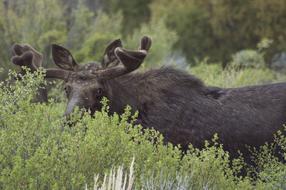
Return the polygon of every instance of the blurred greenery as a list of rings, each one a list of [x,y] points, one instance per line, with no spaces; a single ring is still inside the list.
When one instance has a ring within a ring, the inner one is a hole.
[[[244,49],[254,48],[258,42],[265,38],[272,39],[274,43],[267,55],[268,59],[276,53],[285,50],[286,33],[284,29],[286,25],[286,1],[276,0],[271,1],[255,0],[243,0],[239,1],[219,0],[214,1],[208,0],[203,0],[199,1],[193,0],[173,0],[169,1],[159,0],[155,0],[153,4],[153,11],[157,16],[166,15],[167,19],[166,21],[169,27],[177,32],[180,37],[175,47],[183,51],[190,61],[196,57],[202,59],[207,56],[212,60],[226,62],[230,59],[231,55],[237,51]],[[165,8],[161,7],[163,3]]]
[[[275,55],[285,51],[286,33],[284,29],[286,25],[286,2],[280,0],[266,1],[256,0],[252,1],[246,0],[237,2],[224,0],[213,1],[205,0],[201,1],[189,0],[146,0],[132,1],[124,0],[120,1],[112,0],[3,0],[0,4],[0,48],[1,66],[6,70],[12,66],[9,62],[11,56],[10,48],[13,43],[29,43],[37,49],[44,53],[46,59],[44,66],[51,67],[50,50],[50,44],[55,43],[61,44],[71,49],[78,61],[100,60],[105,47],[111,41],[117,38],[122,38],[128,47],[136,48],[139,38],[143,35],[148,35],[153,38],[154,44],[146,66],[161,65],[174,55],[178,55],[177,60],[186,57],[185,65],[195,64],[199,60],[209,59],[210,63],[217,63],[225,65],[231,64],[233,59],[237,62],[248,65],[250,60],[246,57],[256,52],[247,50],[255,50],[258,43],[266,39],[272,42],[263,54],[263,60],[257,55],[253,55],[262,63],[269,66],[271,58]],[[0,76],[1,80],[8,75],[6,71]],[[237,52],[244,55],[239,55],[242,59],[237,61]]]

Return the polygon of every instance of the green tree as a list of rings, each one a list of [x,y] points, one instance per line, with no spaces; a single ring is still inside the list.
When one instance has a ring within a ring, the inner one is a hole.
[[[214,61],[226,61],[237,51],[248,48],[254,48],[259,41],[264,38],[268,38],[274,41],[271,51],[269,51],[268,57],[277,52],[285,50],[286,31],[284,29],[286,25],[286,2],[279,0],[268,1],[258,0],[244,0],[240,1],[220,0],[215,1],[205,0],[200,1],[190,0],[174,0],[165,2],[166,8],[161,8],[163,0],[154,0],[152,7],[152,11],[157,17],[161,15],[167,15],[167,22],[169,27],[177,32],[179,37],[176,47],[182,49],[190,61],[197,57],[201,59],[205,57],[209,57]]]
[[[106,12],[110,14],[118,11],[122,11],[123,17],[123,23],[124,27],[122,27],[122,32],[126,35],[132,33],[134,29],[139,27],[141,24],[149,21],[151,13],[150,11],[149,4],[153,1],[151,0],[135,0],[137,1],[123,0],[118,1],[116,0],[107,0],[103,1],[103,8]]]
[[[1,51],[0,49],[1,60],[3,60],[3,64],[0,65],[6,69],[10,67],[10,48],[13,43],[27,43],[32,44],[35,48],[39,49],[43,52],[47,53],[48,45],[55,42],[61,42],[65,41],[65,35],[66,31],[65,26],[65,21],[63,17],[62,5],[56,0],[44,0],[40,1],[34,0],[29,1],[13,1],[9,4],[2,4],[1,2],[0,9],[1,18],[0,21],[0,32],[1,34],[0,43]]]

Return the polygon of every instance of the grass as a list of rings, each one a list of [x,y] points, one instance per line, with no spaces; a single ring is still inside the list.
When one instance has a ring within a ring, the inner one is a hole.
[[[208,85],[227,88],[232,87],[239,87],[251,85],[268,84],[268,83],[281,82],[286,80],[285,76],[277,73],[267,68],[248,68],[240,70],[231,69],[227,68],[224,70],[220,65],[216,64],[211,65],[203,63],[197,66],[189,68],[191,74],[193,74],[204,81]]]

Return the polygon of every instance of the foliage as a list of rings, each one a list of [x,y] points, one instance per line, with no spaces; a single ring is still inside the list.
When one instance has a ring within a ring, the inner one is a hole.
[[[232,67],[236,69],[251,68],[261,68],[266,67],[265,58],[264,59],[265,54],[265,50],[268,49],[272,42],[271,40],[267,39],[263,39],[262,41],[258,43],[257,48],[258,49],[250,49],[242,50],[236,53],[232,56],[232,60],[228,65],[228,67]]]
[[[254,49],[256,44],[263,38],[273,39],[273,47],[265,52],[266,64],[274,54],[284,52],[285,34],[285,2],[278,0],[269,2],[257,0],[251,2],[245,1],[236,2],[224,0],[215,1],[175,0],[168,1],[160,0],[121,1],[109,0],[99,0],[95,1],[89,0],[32,0],[26,1],[14,0],[0,2],[0,50],[1,64],[6,70],[9,68],[10,48],[13,43],[28,43],[44,53],[45,57],[50,58],[50,44],[56,43],[65,45],[73,51],[80,61],[88,61],[92,59],[99,59],[107,43],[116,38],[124,38],[132,44],[136,41],[135,36],[142,35],[151,35],[158,46],[152,48],[157,55],[151,55],[152,64],[160,62],[166,58],[166,53],[177,52],[188,58],[188,64],[192,63],[197,59],[201,60],[208,56],[211,62],[222,61],[224,65],[229,62],[233,54],[244,49]],[[245,57],[248,62],[248,54],[256,54],[248,51],[237,57]],[[46,59],[45,65],[49,65],[51,60]],[[96,23],[105,23],[98,27]],[[237,62],[243,62],[243,58]]]
[[[285,77],[279,75],[273,71],[269,69],[265,68],[247,68],[243,70],[238,70],[230,68],[223,69],[221,65],[217,64],[208,64],[207,60],[204,61],[193,67],[189,67],[190,72],[196,76],[201,79],[208,85],[222,87],[237,87],[251,85],[264,84],[279,81],[285,79]]]
[[[126,35],[127,35],[133,32],[133,30],[141,26],[142,23],[146,23],[149,19],[151,13],[149,8],[149,4],[153,1],[151,0],[135,0],[137,1],[123,0],[119,1],[113,0],[104,0],[103,2],[102,0],[103,6],[103,11],[104,9],[107,13],[112,14],[115,12],[121,11],[123,15],[123,21],[124,25],[122,28],[121,32]]]
[[[172,47],[175,43],[177,41],[178,37],[175,33],[167,29],[163,19],[159,19],[157,20],[153,19],[150,23],[151,24],[143,24],[139,29],[135,30],[133,34],[127,37],[126,42],[127,40],[127,47],[134,48],[134,47],[138,47],[139,40],[143,36],[147,34],[152,39],[153,43],[151,47],[150,52],[147,57],[144,66],[150,68],[160,65],[164,65],[165,63],[165,59],[167,59],[172,53]]]
[[[275,136],[275,143],[270,144],[266,144],[258,149],[259,150],[254,149],[253,152],[254,158],[253,156],[253,161],[258,164],[256,168],[252,168],[252,172],[254,172],[258,179],[258,187],[260,188],[273,189],[285,189],[286,187],[285,178],[286,180],[286,167],[285,163],[281,163],[278,158],[278,157],[286,159],[286,149],[285,142],[286,144],[285,133],[286,135],[285,131],[285,127],[284,130],[280,131],[279,130]]]
[[[202,151],[191,147],[187,154],[183,154],[178,147],[164,143],[163,136],[153,129],[145,129],[132,123],[136,118],[127,107],[123,115],[108,115],[108,103],[104,102],[104,109],[93,117],[86,113],[81,117],[81,111],[77,110],[69,122],[62,117],[65,101],[59,85],[53,90],[52,97],[46,105],[33,102],[33,97],[43,80],[42,71],[25,75],[23,79],[15,81],[13,75],[0,84],[0,178],[0,189],[80,189],[98,184],[104,184],[104,175],[111,177],[116,174],[106,174],[111,170],[121,166],[117,177],[122,175],[134,157],[134,188],[153,189],[285,189],[286,167],[273,154],[273,149],[279,147],[285,157],[286,148],[285,135],[281,132],[277,133],[276,144],[267,145],[255,151],[253,160],[258,164],[256,168],[247,168],[241,159],[230,160],[228,153],[223,151],[222,146],[216,143],[217,137],[212,142],[208,142]],[[285,34],[285,1],[274,0],[270,2],[257,0],[251,2],[241,1],[237,2],[224,0],[214,1],[174,0],[169,1],[159,0],[121,1],[109,0],[105,1],[77,0],[28,0],[10,0],[0,4],[0,65],[5,69],[0,72],[1,78],[5,77],[10,64],[10,48],[13,43],[29,43],[44,54],[46,61],[43,66],[50,64],[50,44],[57,43],[68,47],[79,62],[100,61],[106,45],[112,40],[122,37],[125,47],[134,49],[143,35],[151,36],[153,43],[144,67],[151,67],[165,64],[178,52],[192,61],[201,60],[186,69],[210,85],[224,87],[233,87],[266,83],[285,80],[285,76],[275,73],[264,66],[270,54],[284,50]],[[229,63],[245,69],[240,70],[229,67],[223,68],[212,60],[227,62],[231,55],[235,55]],[[242,168],[249,172],[249,176],[241,177],[237,175]],[[256,48],[256,43],[263,38],[274,39],[270,50],[271,41],[263,40]],[[95,174],[99,177],[94,181]],[[173,62],[178,65],[176,58]]]
[[[80,62],[83,61],[90,61],[95,60],[99,61],[102,57],[105,49],[103,48],[107,46],[108,42],[109,43],[113,40],[121,38],[120,32],[122,27],[122,17],[121,13],[117,12],[119,13],[109,16],[107,15],[103,12],[99,12],[97,16],[95,21],[94,21],[89,24],[88,25],[91,30],[91,31],[87,33],[87,34],[80,44],[81,44],[79,49],[78,50],[75,55]],[[90,27],[91,24],[94,27]]]
[[[225,69],[219,64],[210,64],[208,59],[206,58],[202,61],[197,61],[195,66],[189,66],[188,70],[193,74],[204,81],[208,85],[222,87],[238,87],[243,86],[263,84],[282,81],[285,81],[285,76],[275,72],[267,67],[266,68],[264,54],[265,56],[265,51],[269,46],[269,41],[265,39],[260,42],[257,46],[257,50],[243,50],[233,55],[233,59]]]
[[[268,52],[267,57],[271,56],[276,53],[281,51],[285,51],[285,41],[286,33],[284,29],[285,25],[286,2],[281,0],[265,1],[257,0],[249,1],[245,0],[241,1],[233,1],[223,0],[213,1],[205,0],[201,1],[191,0],[171,0],[173,1],[154,0],[152,6],[152,12],[158,16],[167,15],[166,21],[171,29],[175,30],[180,38],[175,49],[182,49],[186,56],[193,62],[195,57],[202,59],[207,56],[213,61],[228,61],[232,54],[243,49],[247,49],[254,48],[259,41],[264,38],[272,39],[274,43],[272,49]],[[165,4],[164,8],[161,7]]]
[[[60,6],[59,2],[56,0],[45,0],[41,1],[12,1],[4,6],[3,2],[0,5],[0,13],[2,18],[0,20],[0,33],[1,37],[0,44],[0,53],[2,64],[1,64],[5,69],[10,68],[10,64],[8,64],[10,59],[10,48],[14,42],[21,43],[29,43],[36,48],[44,52],[45,52],[48,45],[55,42],[62,43],[65,39],[64,32],[65,34],[65,23],[63,19],[63,13]]]
[[[84,40],[93,30],[91,26],[90,25],[94,22],[95,14],[88,9],[83,3],[78,3],[77,8],[72,11],[71,15],[71,19],[68,33],[67,34],[67,41],[66,43],[69,48],[76,50],[78,50],[81,46]]]
[[[239,69],[244,68],[250,67],[251,68],[260,68],[265,67],[265,61],[263,56],[258,52],[254,50],[243,50],[236,53],[232,56],[232,61],[231,61],[229,66]]]
[[[222,145],[217,144],[217,137],[214,137],[213,141],[206,144],[203,150],[194,149],[191,145],[188,152],[183,155],[179,148],[169,144],[164,145],[162,136],[152,129],[144,129],[140,126],[132,126],[136,118],[136,114],[132,117],[130,108],[127,107],[124,114],[120,116],[116,114],[109,116],[108,112],[107,99],[103,103],[105,107],[92,118],[87,112],[82,116],[81,112],[77,110],[67,122],[62,116],[63,110],[63,104],[50,100],[49,104],[32,103],[32,98],[36,88],[42,83],[43,75],[39,72],[34,74],[27,74],[22,80],[11,83],[1,83],[0,100],[2,107],[0,111],[0,189],[78,189],[94,185],[94,175],[99,174],[98,182],[102,182],[103,174],[118,166],[128,166],[134,156],[136,161],[134,167],[135,187],[146,189],[178,189],[182,188],[191,189],[254,189],[253,185],[248,177],[244,178],[235,176],[243,166],[241,159],[230,160],[228,153],[223,151]],[[262,189],[274,185],[281,184],[284,174],[284,165],[272,157],[267,164],[274,163],[270,172],[268,165],[262,164],[258,174],[260,178],[256,182],[256,186]],[[285,137],[278,133],[277,140],[285,150]],[[266,181],[266,176],[272,180]]]
[[[94,60],[100,61],[105,49],[104,49],[111,40],[121,38],[122,40],[123,36],[119,33],[122,29],[123,25],[123,20],[122,13],[118,12],[111,15],[108,15],[103,12],[98,12],[95,22],[87,24],[89,26],[93,26],[91,31],[87,33],[86,38],[82,39],[83,44],[79,45],[80,48],[73,50],[77,53],[74,54],[78,61],[82,62],[86,62]],[[144,35],[148,34],[148,36],[152,38],[153,43],[150,52],[147,57],[144,65],[147,67],[151,67],[165,64],[164,61],[166,59],[170,56],[172,51],[172,47],[177,40],[177,35],[173,32],[167,29],[163,19],[153,20],[148,24],[142,24],[142,26],[134,31],[134,33],[126,36],[123,40],[123,47],[133,49],[138,47],[140,40]]]

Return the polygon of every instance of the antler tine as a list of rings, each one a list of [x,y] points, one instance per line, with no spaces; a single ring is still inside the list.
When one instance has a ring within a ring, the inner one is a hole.
[[[150,48],[152,44],[152,42],[151,38],[147,36],[143,36],[141,40],[140,48],[138,49],[148,51]]]
[[[135,70],[140,67],[140,66],[143,62],[147,54],[147,51],[150,49],[151,45],[151,40],[149,37],[145,36],[141,39],[141,42],[139,50],[128,50],[121,47],[117,47],[114,51],[116,57],[122,64],[119,65],[114,67],[108,68],[101,70],[93,71],[93,74],[97,77],[110,78],[114,78],[131,72]]]
[[[150,38],[146,36],[145,36],[143,37],[142,37],[140,45],[139,50],[129,50],[119,47],[115,49],[115,54],[122,64],[128,69],[132,71],[138,68],[142,63],[147,55],[148,51],[150,48],[152,43]]]
[[[34,49],[29,45],[28,44],[26,45],[14,44],[12,47],[12,54],[13,56],[11,60],[15,65],[21,66],[25,66],[29,68],[33,71],[37,70],[37,68],[41,66],[42,62],[42,54],[41,54]]]
[[[19,44],[14,44],[12,47],[12,54],[13,56],[11,60],[15,65],[21,66],[25,66],[31,69],[32,73],[33,72],[37,70],[42,66],[42,62],[43,58],[42,54],[37,51],[31,46],[28,44],[21,45]],[[46,73],[46,78],[54,78],[66,80],[70,74],[70,72],[65,70],[59,69],[43,69]],[[25,73],[22,69],[21,73],[25,75]]]

